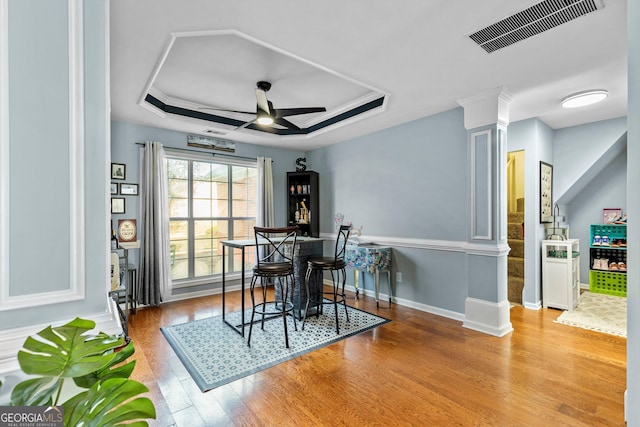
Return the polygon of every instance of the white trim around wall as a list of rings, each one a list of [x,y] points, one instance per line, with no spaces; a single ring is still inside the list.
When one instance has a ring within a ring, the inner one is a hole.
[[[380,245],[428,250],[434,250],[448,252],[456,252],[468,254],[491,256],[501,256],[508,253],[509,249],[508,245],[497,245],[482,243],[477,243],[461,241],[426,239],[379,236],[370,236],[366,235],[359,238],[362,243],[372,243]],[[331,233],[320,233],[320,237],[329,240],[335,240],[336,235]]]
[[[475,240],[493,240],[493,234],[492,224],[493,214],[492,194],[493,190],[492,183],[492,130],[483,130],[485,131],[474,132],[470,134],[471,153],[471,166],[470,164],[471,172],[471,213],[470,217],[471,225],[471,238]],[[482,208],[482,204],[486,204],[486,212],[487,222],[482,228],[485,230],[478,230],[477,218],[479,209]],[[485,148],[486,154],[486,159],[478,159],[477,146],[483,143],[480,138],[486,136]],[[487,170],[486,176],[477,176],[476,163],[479,160],[484,160]],[[479,191],[479,181],[484,179],[486,188],[484,195],[486,199],[481,205],[481,199],[482,195]]]
[[[69,189],[70,193],[69,220],[71,225],[70,246],[70,282],[69,289],[25,295],[11,296],[9,290],[9,213],[8,208],[9,188],[8,147],[9,143],[8,124],[9,111],[8,104],[8,70],[5,65],[8,61],[8,37],[6,21],[8,20],[8,0],[0,0],[0,18],[3,24],[0,33],[1,60],[0,71],[1,104],[0,121],[0,164],[3,168],[0,172],[2,191],[0,199],[0,310],[10,310],[84,299],[85,295],[85,212],[84,153],[85,136],[84,127],[84,111],[83,0],[68,0],[69,80],[69,150],[70,172]]]
[[[71,279],[71,293],[80,298],[84,298],[85,292],[85,215],[85,201],[84,197],[85,185],[84,156],[85,152],[84,81],[84,52],[83,0],[69,0],[69,86],[70,90],[69,97],[70,113],[69,122],[70,136],[71,134],[69,151],[71,167],[69,189],[71,197],[70,215],[71,231],[70,253],[71,265],[70,275]]]
[[[9,98],[8,91],[8,0],[0,0],[0,305],[3,291],[9,287],[9,218],[8,213],[9,191],[9,171],[10,163],[8,157],[9,130],[8,126],[9,120],[8,102]]]
[[[22,347],[27,337],[34,335],[51,324],[43,323],[3,331],[2,335],[0,335],[0,375],[12,372],[19,370],[19,365],[17,359],[18,352]],[[110,307],[111,312],[108,311],[79,316],[80,318],[93,320],[97,324],[93,330],[87,333],[94,334],[101,332],[111,335],[118,335],[122,334],[122,325],[118,314],[115,307]],[[52,326],[60,326],[65,324],[74,319],[69,317],[68,319],[53,323]],[[115,304],[113,300],[109,300],[107,304]]]

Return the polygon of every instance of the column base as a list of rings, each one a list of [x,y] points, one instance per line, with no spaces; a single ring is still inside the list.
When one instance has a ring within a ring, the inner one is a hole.
[[[492,302],[469,297],[465,301],[465,320],[462,322],[464,327],[491,335],[498,337],[503,337],[514,330],[510,321],[510,303],[506,300],[499,302]]]

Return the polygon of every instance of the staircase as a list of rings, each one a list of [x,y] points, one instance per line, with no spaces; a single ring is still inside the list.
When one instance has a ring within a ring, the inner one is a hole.
[[[508,298],[509,302],[522,305],[522,293],[524,286],[524,214],[524,198],[517,199],[517,212],[508,212],[508,243],[511,249],[508,258]]]

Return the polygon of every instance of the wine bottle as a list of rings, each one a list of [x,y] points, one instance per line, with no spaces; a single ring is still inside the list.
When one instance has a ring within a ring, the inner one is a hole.
[[[119,248],[119,243],[117,238],[117,234],[116,230],[112,230],[111,245],[111,249],[114,250]]]

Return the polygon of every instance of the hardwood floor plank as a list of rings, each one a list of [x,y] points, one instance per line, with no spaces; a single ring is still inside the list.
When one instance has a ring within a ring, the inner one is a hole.
[[[554,323],[561,311],[552,309],[528,310],[518,306],[511,309],[512,333],[500,339],[461,327],[461,322],[396,305],[377,307],[372,298],[349,299],[349,305],[392,319],[391,323],[335,343],[205,393],[201,392],[160,332],[160,327],[221,314],[221,297],[217,295],[167,304],[159,308],[141,308],[131,318],[130,333],[136,347],[137,364],[133,377],[147,385],[158,412],[158,419],[150,425],[263,426],[375,425],[520,426],[623,426],[623,396],[626,385],[626,339]],[[228,311],[239,308],[240,294],[236,291],[227,297]]]

